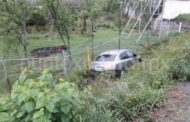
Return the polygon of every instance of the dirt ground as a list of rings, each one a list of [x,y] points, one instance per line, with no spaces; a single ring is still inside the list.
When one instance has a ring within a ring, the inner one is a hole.
[[[169,91],[169,97],[164,106],[157,110],[154,114],[154,121],[157,122],[190,122],[190,82],[181,82],[177,83],[176,87]]]

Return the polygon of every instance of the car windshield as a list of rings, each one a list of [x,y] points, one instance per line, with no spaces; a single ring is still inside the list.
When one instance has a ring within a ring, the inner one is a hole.
[[[105,54],[103,55],[101,55],[96,58],[96,61],[105,61],[103,62],[108,61],[114,61],[116,56],[117,55]]]

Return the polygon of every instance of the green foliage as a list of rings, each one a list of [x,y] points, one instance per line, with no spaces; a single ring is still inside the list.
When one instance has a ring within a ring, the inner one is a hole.
[[[190,21],[190,14],[183,14],[185,15],[181,15],[175,19],[178,21]]]
[[[187,34],[181,34],[183,35],[177,34],[174,41],[170,41],[170,42],[167,48],[168,48],[172,51],[168,52],[168,55],[173,55],[173,56],[170,67],[169,66],[170,77],[175,80],[180,81],[186,80],[190,80],[190,61],[189,63],[190,57],[190,50],[188,46],[189,44],[189,35]]]
[[[4,25],[2,27],[4,33],[3,34],[5,47],[4,52],[7,54],[12,47],[15,51],[19,47],[19,45],[23,47],[24,53],[26,54],[25,57],[27,57],[27,48],[28,42],[27,44],[26,29],[26,22],[28,21],[31,14],[32,7],[28,5],[28,1],[26,0],[13,1],[9,1],[3,0],[5,1],[0,1],[0,5],[1,3],[2,5],[0,13],[0,17],[3,18],[1,22],[0,20],[0,25]]]
[[[10,96],[5,96],[0,99],[0,115],[1,121],[13,122],[27,121],[40,122],[57,121],[68,122],[73,121],[71,122],[86,121],[100,121],[106,120],[110,118],[110,113],[105,114],[106,112],[101,105],[98,103],[93,95],[86,91],[82,93],[79,92],[74,84],[61,80],[60,83],[56,84],[53,79],[53,76],[46,71],[44,71],[42,75],[37,79],[27,79],[26,71],[24,71],[14,85]],[[101,113],[100,115],[96,113]]]
[[[44,7],[40,8],[36,8],[38,7],[34,8],[33,8],[31,12],[31,14],[27,22],[28,25],[34,25],[38,26],[39,25],[46,25],[48,20],[47,14],[48,12]]]
[[[111,97],[107,97],[111,99],[108,100],[107,106],[112,110],[114,118],[117,120],[122,121],[129,121],[133,120],[138,117],[148,113],[149,111],[151,112],[155,107],[159,107],[161,104],[161,103],[165,98],[164,91],[162,90],[154,90],[150,88],[149,89],[145,89],[140,92],[132,94],[124,95],[123,94],[117,95],[113,95],[112,93]]]
[[[116,0],[107,0],[107,3],[104,7],[104,11],[108,13],[114,13],[118,11],[120,6],[119,5],[118,1]]]
[[[166,88],[167,87],[174,83],[174,81],[187,80],[189,79],[189,70],[190,72],[189,63],[189,47],[186,45],[189,45],[189,35],[187,34],[180,34],[171,38],[169,41],[160,43],[161,44],[153,45],[147,49],[142,53],[143,57],[143,61],[142,63],[135,66],[128,74],[127,78],[123,80],[129,82],[129,87],[132,91],[132,89],[136,89],[140,90],[145,86],[149,86],[154,89]]]
[[[61,39],[66,47],[68,47],[69,52],[71,55],[70,50],[70,31],[72,27],[72,24],[74,24],[73,19],[73,15],[72,17],[71,11],[66,5],[64,0],[44,0],[44,2],[46,6],[49,10],[55,22],[55,27],[57,30]]]
[[[107,80],[103,79],[99,80],[100,84],[96,87],[98,88],[97,93],[97,97],[101,92],[106,94],[99,96],[107,102],[106,108],[113,112],[113,119],[121,121],[130,121],[141,117],[148,121],[148,120],[153,121],[150,115],[154,108],[161,106],[167,95],[166,91],[174,85],[175,81],[189,80],[189,74],[190,70],[189,65],[189,46],[189,34],[178,34],[170,39],[169,41],[160,43],[160,44],[153,45],[144,50],[141,54],[143,57],[143,62],[138,64],[131,69],[127,74],[127,75],[117,81],[118,84],[125,82],[128,84],[128,87],[126,88],[119,87],[119,90],[114,88],[117,85],[111,85],[111,88],[107,89],[106,85],[102,85],[101,81]],[[125,92],[119,92],[117,91],[127,91]],[[122,86],[124,84],[119,84]]]

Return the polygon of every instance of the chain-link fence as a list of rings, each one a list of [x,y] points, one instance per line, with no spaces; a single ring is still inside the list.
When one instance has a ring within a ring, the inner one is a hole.
[[[34,52],[28,52],[29,58],[25,58],[17,57],[17,59],[11,59],[10,57],[6,59],[0,61],[0,76],[1,78],[0,85],[3,89],[6,84],[6,87],[9,83],[8,80],[13,82],[18,79],[19,75],[23,70],[26,66],[29,70],[33,71],[31,77],[39,76],[41,72],[45,69],[49,69],[50,72],[56,77],[62,76],[66,77],[77,72],[85,72],[87,68],[87,54],[88,52],[92,59],[92,57],[96,57],[100,53],[108,50],[117,49],[119,48],[124,49],[137,50],[142,47],[146,47],[155,43],[157,43],[168,38],[170,34],[174,34],[174,33],[178,32],[179,28],[173,25],[169,21],[169,24],[163,21],[160,22],[160,27],[154,30],[148,31],[148,26],[154,21],[153,18],[154,15],[157,11],[161,2],[159,2],[154,11],[148,22],[145,26],[143,30],[138,30],[137,26],[141,20],[137,19],[132,29],[131,28],[129,33],[127,29],[132,19],[132,15],[122,33],[120,37],[111,40],[107,40],[97,41],[93,43],[90,41],[86,43],[71,47],[71,54],[67,54],[63,46],[51,48],[43,48],[39,50],[35,50]],[[90,53],[86,49],[90,48]],[[147,3],[147,7],[148,5],[150,3]],[[143,10],[145,11],[146,7]]]

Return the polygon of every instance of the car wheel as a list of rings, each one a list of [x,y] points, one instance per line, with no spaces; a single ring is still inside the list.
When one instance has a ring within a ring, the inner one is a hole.
[[[116,78],[120,78],[121,76],[121,70],[116,70],[115,72],[115,76]]]
[[[142,62],[143,61],[142,58],[139,58],[139,62]]]
[[[90,71],[90,78],[91,80],[95,80],[95,79],[98,75],[98,73],[94,71]]]

